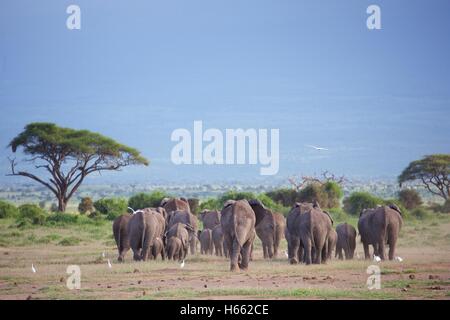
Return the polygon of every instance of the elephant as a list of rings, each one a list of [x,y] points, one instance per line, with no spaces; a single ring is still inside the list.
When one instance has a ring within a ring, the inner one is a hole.
[[[130,247],[130,242],[128,234],[128,223],[131,219],[131,215],[127,214],[123,214],[115,219],[113,223],[113,233],[119,254],[118,259],[119,263],[120,262],[124,261],[125,255],[129,251]]]
[[[157,259],[158,255],[161,255],[162,260],[165,260],[165,252],[164,245],[161,237],[156,237],[153,243],[152,248],[151,255],[151,259]]]
[[[216,225],[212,230],[212,237],[216,256],[221,256],[225,255],[225,257],[228,257],[228,251],[225,243],[221,225]]]
[[[168,261],[169,260],[177,260],[181,261],[184,256],[184,254],[182,242],[180,238],[173,236],[168,239],[166,248]]]
[[[179,239],[181,243],[181,247],[180,251],[179,260],[185,259],[186,256],[188,252],[189,240],[189,232],[192,232],[192,228],[189,226],[185,224],[181,223],[177,223],[173,225],[172,225],[166,233],[165,238],[170,240],[173,236],[174,237]],[[169,243],[167,240],[166,249],[167,255],[169,258],[169,251],[170,245],[169,247]]]
[[[141,260],[146,261],[151,250],[152,245],[155,239],[159,234],[159,223],[155,214],[147,212],[141,211],[137,211],[131,218],[128,224],[128,231],[130,242],[131,249],[133,250],[133,257],[135,261]]]
[[[306,212],[313,209],[313,203],[300,203],[296,203],[287,216],[286,221],[285,237],[287,241],[288,247],[288,259],[291,264],[296,264],[304,261],[304,251],[303,245],[301,241],[299,229],[301,215]]]
[[[183,198],[163,198],[160,204],[160,207],[164,208],[167,214],[165,218],[166,218],[167,222],[169,222],[171,215],[176,211],[184,211],[191,212],[189,204],[187,199]]]
[[[284,217],[280,214],[275,214],[270,210],[264,207],[264,206],[259,200],[255,200],[250,204],[255,213],[256,211],[260,211],[263,216],[262,220],[255,228],[257,236],[261,239],[263,250],[264,259],[271,259],[277,256],[278,252],[278,248],[281,240],[284,235],[285,221]]]
[[[343,260],[343,255],[342,251],[344,251],[345,257],[346,260],[353,259],[354,254],[356,246],[356,229],[351,225],[347,223],[342,223],[344,224],[339,224],[336,228],[337,236],[336,251],[335,255],[338,259]]]
[[[212,255],[213,253],[213,247],[212,230],[210,229],[203,229],[203,231],[199,232],[199,238],[201,250],[201,254],[208,254]]]
[[[331,217],[328,213],[321,210],[317,202],[313,204],[296,203],[292,209],[288,218],[288,226],[293,246],[291,249],[293,254],[294,253],[298,252],[299,248],[303,247],[303,261],[308,265],[312,263],[318,264],[326,262],[328,250],[328,238],[332,229],[333,221]]]
[[[224,236],[224,238],[230,253],[230,271],[247,270],[251,252],[251,247],[255,238],[255,227],[260,223],[264,216],[264,211],[262,210],[254,211],[250,205],[253,201],[241,200],[227,200],[221,212],[221,225]]]
[[[216,210],[211,211],[209,210],[203,210],[200,214],[200,221],[202,221],[204,230],[205,229],[214,229],[215,226],[220,225],[220,212]]]
[[[166,230],[167,224],[165,217],[167,216],[165,209],[161,207],[157,207],[159,208],[146,208],[142,210],[145,212],[151,214],[153,214],[156,218],[158,222],[158,228],[157,233],[158,237],[163,238],[164,235]]]
[[[168,229],[172,226],[177,223],[182,223],[191,226],[192,231],[189,231],[189,242],[191,255],[196,253],[197,245],[198,219],[196,216],[187,211],[173,211],[168,222]]]
[[[376,208],[363,210],[360,214],[358,224],[358,228],[364,248],[365,259],[370,259],[369,245],[372,245],[374,249],[374,255],[379,256],[383,261],[385,258],[385,244],[389,244],[389,260],[393,260],[395,255],[395,249],[399,234],[403,223],[402,214],[399,208],[393,204],[388,206],[381,206]]]

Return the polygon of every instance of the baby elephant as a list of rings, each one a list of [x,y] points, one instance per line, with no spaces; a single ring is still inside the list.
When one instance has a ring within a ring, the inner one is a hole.
[[[347,259],[353,259],[356,246],[356,229],[349,224],[345,223],[339,224],[336,228],[337,235],[336,252],[336,256],[341,260],[343,260],[343,255],[342,251],[344,251],[346,261]]]
[[[182,241],[177,237],[173,236],[167,240],[166,252],[167,250],[167,258],[170,260],[176,260],[180,261],[184,258]]]
[[[165,253],[164,246],[163,242],[161,238],[157,237],[153,242],[152,246],[151,255],[151,259],[157,260],[158,255],[161,255],[162,260],[165,260]]]
[[[216,225],[212,230],[212,237],[216,256],[223,256],[227,251],[225,247],[224,238],[222,230],[221,225]]]
[[[212,230],[210,229],[205,229],[200,233],[199,237],[201,248],[201,254],[208,254],[212,255],[213,253],[213,245]]]

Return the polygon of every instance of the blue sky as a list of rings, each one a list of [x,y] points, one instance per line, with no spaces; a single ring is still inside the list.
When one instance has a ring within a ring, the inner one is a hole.
[[[396,176],[410,161],[432,153],[448,153],[450,149],[450,34],[450,1],[362,1],[265,1],[196,1],[102,1],[98,0],[38,1],[5,0],[0,2],[0,155],[0,182],[12,181],[4,176],[8,169],[6,158],[10,153],[4,146],[28,123],[34,121],[50,121],[61,125],[98,131],[141,150],[153,163],[147,168],[134,168],[111,176],[107,175],[91,181],[101,181],[114,178],[120,181],[187,181],[232,179],[249,181],[259,179],[259,166],[174,166],[170,160],[170,133],[177,128],[192,128],[194,120],[202,120],[205,128],[280,128],[280,178],[293,174],[311,174],[327,170],[350,176]],[[369,31],[366,27],[366,9],[371,3],[381,6],[382,30]],[[66,8],[71,3],[81,7],[81,30],[70,31],[66,27]],[[320,153],[308,148],[307,144],[326,146],[330,151]]]

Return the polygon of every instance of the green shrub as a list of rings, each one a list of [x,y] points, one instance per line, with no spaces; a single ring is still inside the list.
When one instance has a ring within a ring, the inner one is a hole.
[[[80,213],[81,214],[85,214],[88,212],[90,213],[94,211],[94,205],[92,199],[89,197],[85,197],[83,198],[82,198],[78,206],[78,210]]]
[[[428,218],[432,215],[431,212],[424,208],[420,207],[418,207],[410,212],[410,215],[415,218],[420,220],[424,220]]]
[[[404,189],[400,191],[399,190],[398,197],[399,201],[401,202],[406,209],[410,210],[415,208],[421,205],[422,204],[422,200],[419,194],[416,190],[412,189]]]
[[[16,206],[8,202],[0,200],[0,218],[10,218],[15,217],[17,216],[19,212]]]
[[[327,194],[327,203],[325,207],[328,208],[336,208],[340,206],[340,201],[343,196],[343,192],[341,186],[337,183],[333,181],[329,181],[325,183],[322,186],[323,191]]]
[[[218,199],[214,198],[209,198],[205,200],[203,200],[200,202],[199,211],[206,210],[204,209],[211,210],[221,210],[222,208]]]
[[[225,193],[219,198],[220,208],[222,208],[224,203],[229,200],[241,200],[245,199],[248,200],[255,199],[257,198],[256,194],[255,194],[251,192],[243,192],[231,190]]]
[[[450,200],[446,200],[444,204],[440,205],[441,204],[435,203],[431,204],[429,207],[433,212],[440,213],[450,213]]]
[[[27,223],[27,222],[34,225],[43,225],[46,219],[46,215],[44,211],[40,207],[33,204],[24,204],[19,207],[19,212],[18,221],[20,222]]]
[[[321,208],[327,208],[328,204],[328,196],[326,192],[324,190],[321,184],[317,183],[309,183],[307,186],[300,190],[297,199],[298,202],[310,202],[312,203],[316,201],[318,202]]]
[[[295,190],[291,188],[283,188],[279,189],[273,190],[265,194],[277,203],[280,204],[285,207],[292,207],[295,203],[297,200],[298,196],[298,192]]]
[[[190,209],[193,214],[198,215],[199,211],[199,203],[200,203],[199,199],[195,198],[189,198],[188,201]]]
[[[113,219],[118,216],[122,214],[127,212],[128,203],[125,199],[119,198],[104,198],[94,202],[94,206],[96,210],[97,211],[104,215],[109,219]]]
[[[344,222],[348,222],[349,218],[347,214],[340,208],[332,208],[328,210],[327,210],[330,214],[333,219],[334,223],[334,227],[338,224]]]
[[[79,216],[78,215],[66,213],[65,213],[60,212],[49,215],[46,220],[46,224],[53,225],[59,225],[76,224],[78,221]]]
[[[136,210],[151,207],[158,207],[163,199],[167,197],[171,197],[168,194],[163,191],[159,190],[156,190],[150,193],[139,193],[131,197],[128,202],[128,206]]]
[[[376,197],[366,192],[353,192],[350,196],[344,199],[344,211],[352,215],[359,215],[363,209],[373,208],[379,205],[384,204],[384,200]]]

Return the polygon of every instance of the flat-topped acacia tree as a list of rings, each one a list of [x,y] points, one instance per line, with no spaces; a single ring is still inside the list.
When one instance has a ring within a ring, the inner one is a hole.
[[[8,144],[14,154],[20,147],[27,158],[23,161],[33,164],[36,171],[40,170],[46,173],[40,176],[28,171],[18,171],[16,159],[10,159],[11,169],[9,176],[21,176],[29,178],[45,186],[55,195],[58,201],[58,210],[64,212],[68,202],[89,174],[105,171],[117,171],[128,165],[148,165],[149,161],[141,155],[138,150],[119,143],[103,135],[85,130],[78,130],[60,127],[52,123],[32,123],[27,125],[23,131]]]
[[[450,199],[450,154],[435,154],[426,156],[422,159],[411,162],[403,171],[398,178],[398,180],[400,187],[407,182],[418,181],[431,193],[441,197],[445,200]]]

